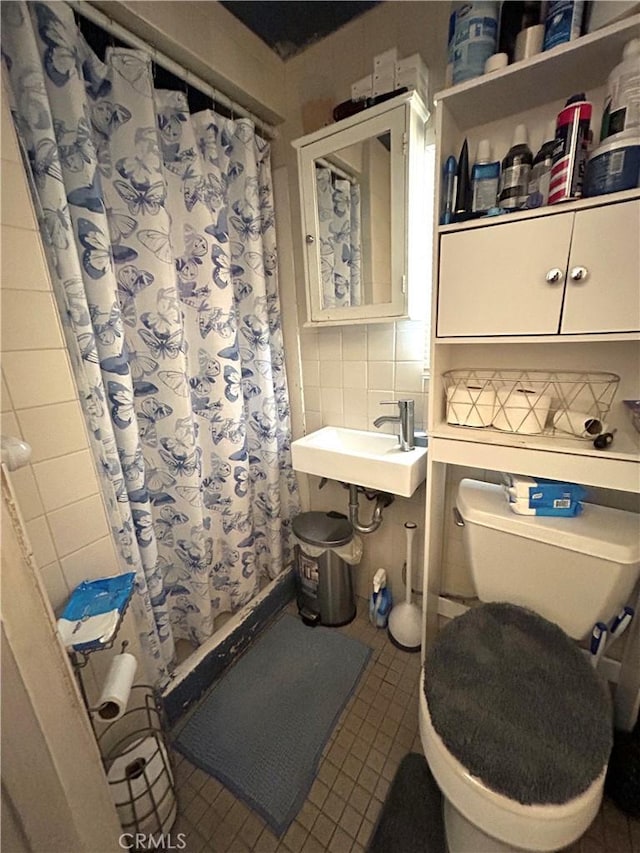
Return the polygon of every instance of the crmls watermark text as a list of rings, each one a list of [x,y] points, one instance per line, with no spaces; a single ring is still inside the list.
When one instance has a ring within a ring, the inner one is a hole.
[[[187,846],[185,833],[178,833],[174,835],[168,834],[123,833],[119,838],[119,846],[126,850],[146,851],[147,850],[172,851],[185,850]]]

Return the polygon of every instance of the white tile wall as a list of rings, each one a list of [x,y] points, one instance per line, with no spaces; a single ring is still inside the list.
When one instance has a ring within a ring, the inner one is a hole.
[[[2,335],[2,344],[4,351],[45,350],[63,347],[62,331],[60,327],[52,293],[40,291],[6,289],[6,285],[3,294],[1,331]]]
[[[14,406],[18,410],[39,405],[46,405],[75,399],[77,395],[69,367],[66,353],[63,349],[53,350],[41,350],[8,352],[3,349],[3,368]]]
[[[100,488],[96,475],[93,461],[89,449],[40,462],[33,465],[36,480],[44,508],[47,512],[60,508],[84,498],[97,494]]]
[[[60,562],[64,576],[72,588],[88,577],[93,576],[106,576],[113,572],[113,568],[117,563],[117,558],[111,536],[104,536],[76,550],[61,558]]]
[[[32,463],[78,451],[87,447],[87,440],[82,412],[78,400],[19,410],[17,415],[23,437],[32,446]]]
[[[342,426],[371,430],[375,418],[382,414],[393,414],[392,407],[382,407],[381,402],[401,396],[415,398],[416,426],[422,429],[424,422],[425,397],[422,378],[424,343],[424,327],[418,323],[410,323],[397,331],[393,324],[359,326],[355,328],[306,330],[301,333],[302,373],[307,432],[312,430],[311,424]],[[385,431],[394,431],[392,426],[384,427]]]

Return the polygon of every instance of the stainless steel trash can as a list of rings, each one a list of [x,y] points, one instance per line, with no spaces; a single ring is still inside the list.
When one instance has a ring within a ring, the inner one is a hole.
[[[293,531],[298,540],[295,546],[297,601],[299,612],[304,622],[311,625],[319,623],[326,626],[340,626],[351,622],[356,614],[356,609],[350,565],[334,550],[351,543],[354,533],[352,525],[344,515],[333,512],[328,513],[313,511],[300,514],[292,522]]]

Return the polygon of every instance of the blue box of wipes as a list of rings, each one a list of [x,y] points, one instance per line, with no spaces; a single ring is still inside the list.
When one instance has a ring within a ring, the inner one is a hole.
[[[522,506],[531,509],[538,509],[563,510],[562,514],[576,514],[570,511],[572,506],[584,499],[586,495],[584,488],[580,485],[541,478],[536,479],[529,477],[510,474],[504,474],[504,480],[510,504],[516,502]]]

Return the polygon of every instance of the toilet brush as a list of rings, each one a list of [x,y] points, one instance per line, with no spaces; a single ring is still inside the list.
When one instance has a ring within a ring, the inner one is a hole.
[[[393,644],[405,651],[415,652],[420,650],[422,633],[422,616],[420,608],[411,602],[412,590],[412,553],[413,541],[417,525],[411,521],[404,524],[406,535],[406,597],[404,602],[399,603],[393,607],[389,616],[388,627],[389,636]]]

